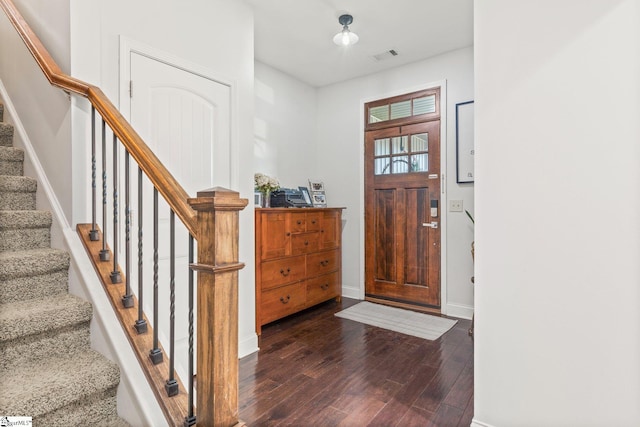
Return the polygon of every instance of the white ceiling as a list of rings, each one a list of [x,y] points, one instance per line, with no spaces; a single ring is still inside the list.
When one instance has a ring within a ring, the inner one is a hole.
[[[245,0],[254,10],[255,32],[255,55],[256,59],[313,86],[318,87],[380,71],[427,58],[473,44],[473,0]],[[344,13],[353,15],[353,24],[349,27],[361,38],[357,44],[345,48],[337,46],[332,42],[332,37],[342,29],[337,18]],[[376,62],[373,56],[391,49],[397,50],[398,56]]]

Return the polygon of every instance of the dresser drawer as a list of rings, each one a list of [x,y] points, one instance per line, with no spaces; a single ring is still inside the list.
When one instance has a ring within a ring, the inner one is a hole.
[[[319,231],[321,228],[322,212],[292,212],[290,219],[290,228],[291,232],[300,232]]]
[[[306,231],[306,217],[304,212],[291,212],[290,215],[290,228],[291,232],[302,232]]]
[[[334,272],[310,279],[306,283],[306,291],[307,305],[313,305],[322,302],[340,295],[338,279],[338,272]]]
[[[322,214],[318,212],[310,213],[312,212],[307,212],[306,215],[306,230],[309,231],[319,231],[321,228],[321,222]]]
[[[307,232],[309,233],[292,234],[291,240],[292,250],[292,254],[295,255],[304,254],[318,251],[320,244],[320,232]]]
[[[305,275],[305,256],[295,256],[271,261],[263,262],[261,266],[261,273],[262,289],[268,289],[304,279]]]
[[[338,269],[339,261],[339,250],[334,250],[311,254],[307,256],[307,277],[311,277],[331,272]]]
[[[294,313],[304,308],[306,299],[306,291],[305,282],[299,282],[262,292],[261,299],[261,325],[265,324]]]

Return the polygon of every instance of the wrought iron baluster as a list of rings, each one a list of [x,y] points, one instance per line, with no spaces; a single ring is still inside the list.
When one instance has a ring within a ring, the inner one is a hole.
[[[158,191],[154,186],[153,199],[153,214],[154,222],[153,226],[154,234],[153,238],[154,242],[153,255],[154,264],[153,269],[153,287],[154,291],[153,298],[153,307],[154,312],[153,317],[153,348],[150,352],[150,358],[153,364],[160,364],[163,360],[163,351],[159,348],[158,337],[158,332],[159,328],[158,319],[159,316],[158,311],[158,233]]]
[[[170,212],[170,292],[170,316],[169,369],[169,378],[166,382],[165,386],[168,396],[173,396],[178,394],[178,384],[175,378],[175,371],[174,367],[175,357],[175,214],[172,209]]]
[[[101,261],[105,262],[110,260],[110,253],[107,247],[106,239],[107,233],[107,175],[106,168],[107,170],[106,149],[106,124],[103,118],[102,121],[101,135],[102,139],[102,201],[103,205],[102,212],[103,225],[102,230],[102,248],[99,255]]]
[[[92,106],[91,111],[91,158],[92,180],[92,227],[89,233],[89,237],[91,241],[99,241],[99,235],[98,231],[96,227],[96,206],[97,202],[96,191],[96,150],[95,107]]]
[[[131,230],[131,216],[130,193],[130,153],[125,149],[125,162],[124,166],[125,170],[125,294],[122,298],[122,303],[125,308],[130,308],[134,306],[134,300],[131,291],[131,285],[130,281],[131,273],[131,240],[130,236]]]
[[[113,270],[110,276],[111,282],[114,284],[122,282],[121,274],[118,268],[118,242],[119,238],[118,219],[118,163],[118,142],[115,133],[113,136],[113,156],[112,160],[113,164],[113,239]]]
[[[143,316],[143,176],[142,169],[138,166],[138,318],[136,321],[134,326],[138,334],[147,333],[147,323]]]
[[[196,424],[196,417],[194,413],[194,359],[193,355],[194,327],[194,317],[193,313],[194,307],[194,271],[190,268],[194,261],[194,238],[190,233],[189,238],[189,256],[188,287],[189,298],[188,329],[189,333],[188,342],[189,347],[188,350],[189,354],[188,369],[189,380],[188,393],[188,414],[184,422],[184,427],[189,427]]]

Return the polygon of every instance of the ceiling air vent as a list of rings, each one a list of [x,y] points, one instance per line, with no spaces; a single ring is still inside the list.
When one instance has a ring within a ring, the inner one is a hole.
[[[390,49],[390,50],[374,55],[373,57],[376,61],[380,61],[388,59],[393,57],[398,56],[398,52],[394,49]]]

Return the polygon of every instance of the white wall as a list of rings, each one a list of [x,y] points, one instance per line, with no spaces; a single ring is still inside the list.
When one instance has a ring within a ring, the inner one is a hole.
[[[317,100],[316,89],[285,74],[263,63],[255,61],[255,107],[254,130],[255,134],[254,151],[255,172],[261,172],[279,179],[281,186],[295,189],[299,186],[308,186],[308,179],[315,177],[317,167],[316,156],[316,128]]]
[[[198,65],[210,71],[210,75],[232,82],[235,86],[232,137],[236,157],[234,190],[240,191],[242,197],[252,199],[253,191],[253,73],[253,16],[251,11],[244,3],[227,0],[201,0],[190,3],[188,7],[181,3],[172,0],[131,2],[123,0],[105,2],[93,0],[89,1],[76,1],[72,12],[73,58],[72,64],[77,76],[99,85],[108,97],[118,106],[119,80],[119,37],[122,36]],[[241,356],[257,349],[254,319],[254,269],[253,210],[247,209],[241,213],[240,259],[247,264],[240,274],[240,348]],[[89,26],[81,19],[88,16],[100,18]],[[76,112],[81,121],[87,113],[80,108]],[[94,62],[88,65],[84,57],[92,58]]]
[[[510,0],[477,0],[475,4],[476,148],[476,252],[475,425],[514,426],[638,426],[640,414],[640,202],[640,0],[619,0],[514,2]]]
[[[59,196],[59,201],[65,214],[70,217],[72,209],[71,188],[71,174],[70,99],[61,90],[52,88],[38,67],[3,12],[0,17],[0,76],[26,129],[28,129],[30,141],[42,158],[47,160],[42,165],[48,176],[52,186]],[[32,1],[16,0],[15,5],[39,37],[61,69],[66,73],[69,69],[69,9],[68,0],[36,0]],[[27,162],[24,169],[27,174],[34,174],[31,165]]]
[[[318,89],[318,106],[317,169],[318,175],[325,183],[329,203],[334,206],[345,206],[344,216],[346,223],[343,232],[344,253],[343,258],[343,291],[345,296],[358,297],[364,283],[361,270],[362,248],[362,210],[361,205],[363,198],[362,176],[363,136],[363,102],[412,91],[431,83],[446,80],[446,133],[441,136],[446,139],[446,186],[442,201],[444,207],[447,199],[463,200],[465,208],[473,212],[473,184],[457,184],[455,174],[455,103],[473,100],[473,48],[469,47],[447,53],[419,62]],[[473,304],[473,290],[469,278],[474,274],[469,245],[473,239],[473,229],[464,213],[448,213],[446,252],[447,259],[446,276],[446,304],[443,308],[448,314],[471,318]]]

